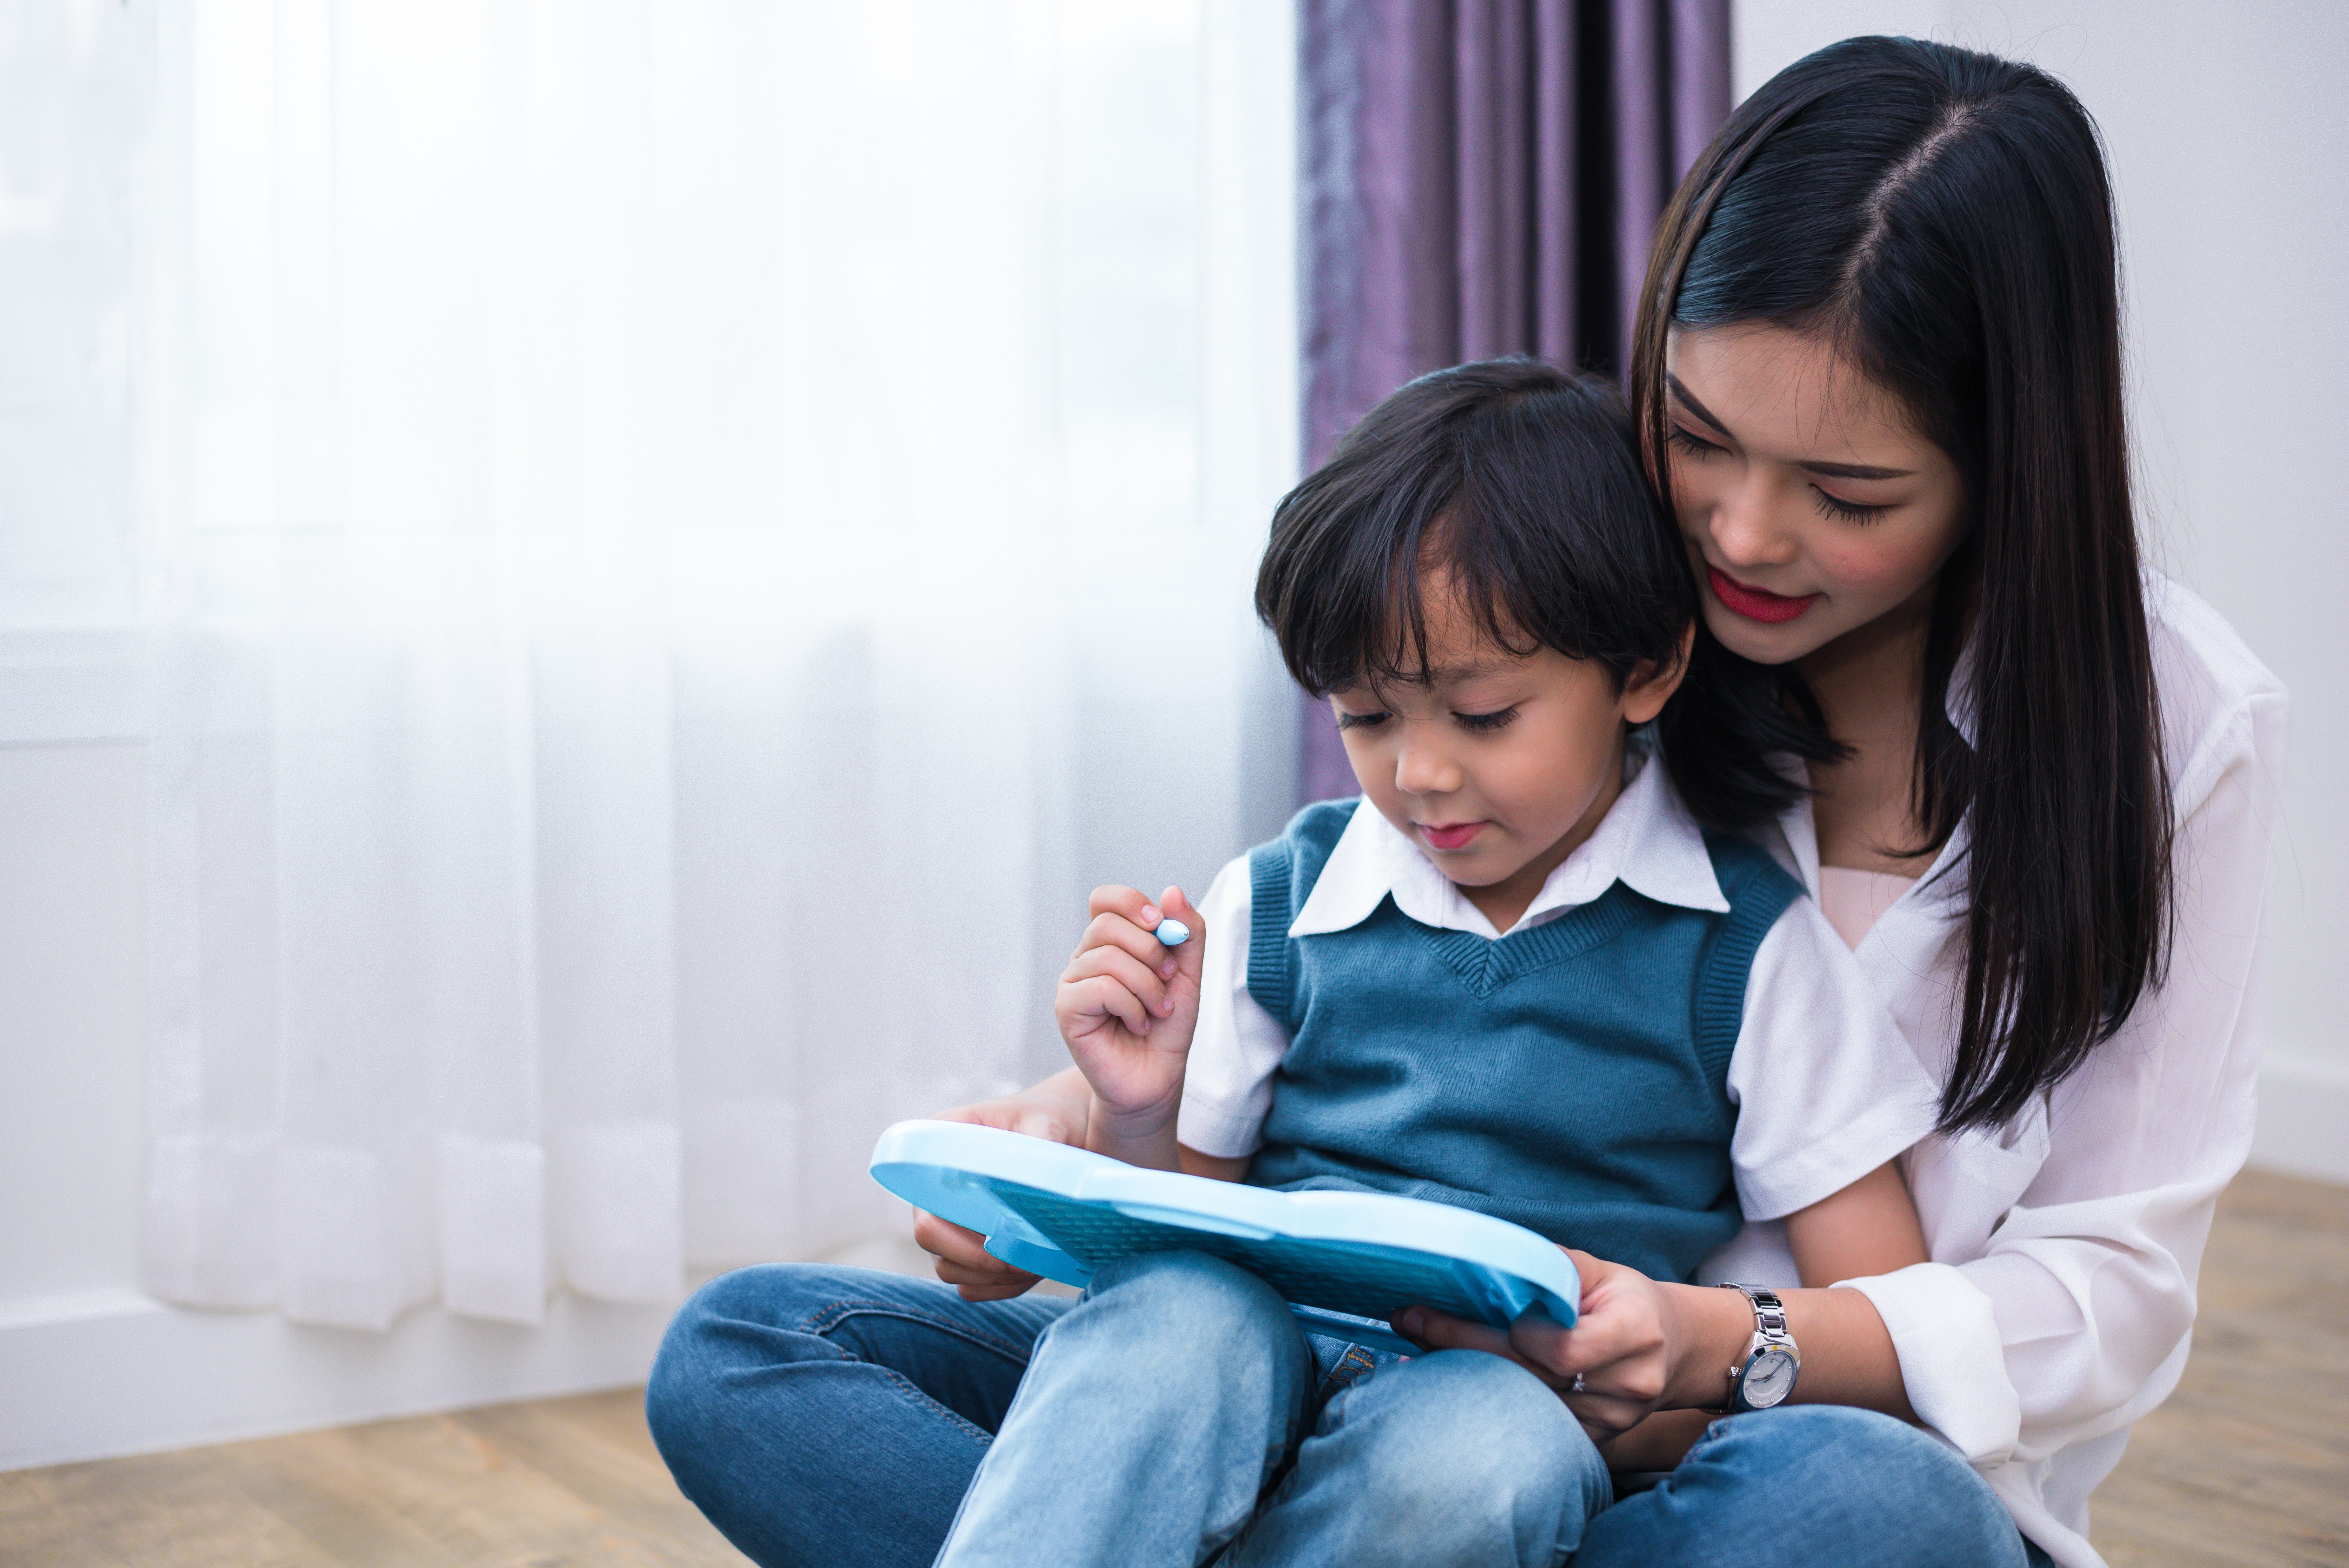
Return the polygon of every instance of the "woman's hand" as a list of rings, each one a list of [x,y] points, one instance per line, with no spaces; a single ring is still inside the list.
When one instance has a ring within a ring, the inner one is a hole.
[[[1582,1280],[1581,1315],[1573,1329],[1562,1328],[1543,1315],[1529,1314],[1506,1331],[1468,1322],[1418,1305],[1397,1315],[1393,1327],[1431,1349],[1472,1348],[1508,1357],[1557,1390],[1595,1441],[1605,1442],[1636,1426],[1659,1408],[1716,1407],[1726,1398],[1727,1367],[1751,1335],[1734,1337],[1736,1314],[1723,1314],[1709,1297],[1724,1297],[1750,1320],[1744,1299],[1729,1293],[1658,1283],[1632,1269],[1566,1248]],[[1735,1343],[1723,1347],[1724,1326]]]
[[[1079,1147],[1084,1146],[1092,1095],[1087,1084],[1072,1068],[1017,1094],[936,1113],[935,1119],[982,1125]],[[974,1301],[1001,1299],[1020,1295],[1037,1284],[1040,1276],[1016,1268],[985,1251],[982,1235],[917,1210],[914,1233],[916,1243],[936,1258],[936,1273],[942,1281],[956,1285],[964,1299]]]

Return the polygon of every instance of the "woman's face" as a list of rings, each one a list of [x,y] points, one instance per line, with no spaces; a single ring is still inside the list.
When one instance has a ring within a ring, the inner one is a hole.
[[[1704,590],[1701,596],[1709,627],[1731,651],[1766,665],[1794,662],[1893,611],[1928,602],[1927,591],[1963,535],[1963,490],[1952,459],[1914,428],[1899,401],[1837,359],[1824,341],[1768,325],[1740,325],[1672,332],[1665,394],[1677,519]]]

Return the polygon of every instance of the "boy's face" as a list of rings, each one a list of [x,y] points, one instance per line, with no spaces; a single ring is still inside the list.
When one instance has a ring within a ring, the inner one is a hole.
[[[1588,838],[1620,792],[1624,726],[1653,718],[1680,681],[1679,669],[1658,676],[1642,666],[1619,693],[1606,666],[1543,648],[1527,657],[1512,655],[1486,641],[1440,576],[1423,577],[1428,638],[1429,682],[1359,683],[1330,696],[1344,744],[1363,794],[1504,932],[1515,923],[1554,869]]]

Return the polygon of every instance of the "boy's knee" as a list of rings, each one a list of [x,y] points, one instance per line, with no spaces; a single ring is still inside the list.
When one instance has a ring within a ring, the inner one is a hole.
[[[740,1321],[750,1304],[745,1276],[760,1272],[747,1269],[719,1276],[701,1286],[681,1305],[666,1328],[647,1378],[645,1399],[647,1421],[657,1446],[676,1463],[672,1451],[686,1436],[707,1427],[712,1402],[719,1398],[730,1358],[727,1352],[726,1325]]]
[[[1183,1342],[1224,1347],[1258,1334],[1268,1327],[1293,1328],[1294,1319],[1282,1297],[1260,1278],[1236,1265],[1204,1253],[1184,1251],[1129,1255],[1094,1273],[1087,1292],[1087,1304],[1099,1311],[1112,1309],[1135,1327],[1157,1335],[1161,1343]]]
[[[647,1378],[645,1412],[656,1443],[673,1463],[693,1437],[725,1426],[740,1381],[735,1374],[791,1358],[795,1327],[823,1302],[855,1294],[855,1272],[809,1264],[772,1264],[739,1269],[711,1279],[688,1298],[667,1325]]]
[[[1605,1464],[1592,1441],[1555,1391],[1526,1369],[1502,1358],[1475,1351],[1453,1350],[1417,1358],[1402,1367],[1381,1369],[1348,1394],[1340,1418],[1347,1426],[1367,1418],[1380,1421],[1379,1439],[1364,1446],[1376,1486],[1394,1493],[1418,1495],[1429,1508],[1456,1508],[1490,1518],[1582,1516],[1605,1506],[1612,1497]]]

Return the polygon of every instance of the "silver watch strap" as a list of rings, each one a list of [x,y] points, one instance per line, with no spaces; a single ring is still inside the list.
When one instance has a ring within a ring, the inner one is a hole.
[[[1746,1297],[1755,1315],[1756,1329],[1744,1357],[1728,1369],[1729,1389],[1721,1413],[1731,1413],[1741,1409],[1740,1398],[1745,1375],[1762,1351],[1772,1346],[1783,1346],[1799,1356],[1789,1329],[1783,1301],[1773,1289],[1724,1282],[1720,1288],[1737,1290]]]

